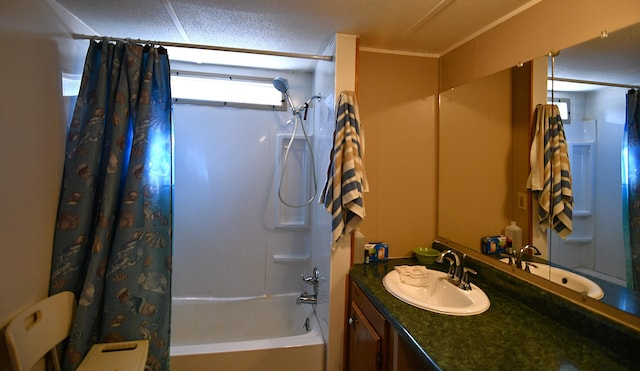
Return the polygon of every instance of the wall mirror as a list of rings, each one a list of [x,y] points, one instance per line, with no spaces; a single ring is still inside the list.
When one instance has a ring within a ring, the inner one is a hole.
[[[620,152],[625,119],[626,91],[631,87],[640,87],[640,23],[560,51],[554,60],[553,98],[568,102],[571,120],[565,124],[574,183],[574,232],[566,241],[551,233],[546,235],[548,243],[538,246],[550,265],[587,277],[602,289],[604,295],[597,301],[640,317],[640,293],[627,288],[624,243],[622,235],[622,202],[620,168]],[[439,162],[439,199],[438,238],[480,252],[480,237],[502,233],[512,219],[524,229],[523,241],[531,241],[529,234],[531,221],[526,183],[528,174],[529,130],[531,106],[543,102],[545,93],[551,98],[551,90],[547,91],[547,77],[551,76],[550,59],[544,56],[536,60],[441,93],[440,99]],[[535,91],[542,91],[543,96],[536,96]]]

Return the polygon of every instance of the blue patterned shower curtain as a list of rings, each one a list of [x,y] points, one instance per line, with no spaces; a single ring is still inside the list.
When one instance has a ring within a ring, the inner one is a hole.
[[[74,370],[93,343],[147,338],[150,342],[147,364],[153,370],[167,370],[169,366],[169,338],[171,295],[172,161],[170,72],[167,51],[162,48],[106,41],[91,41],[87,54],[80,90],[68,133],[65,165],[55,233],[50,282],[50,294],[68,290],[75,292],[78,304],[75,320],[63,359],[64,370]]]
[[[627,275],[627,287],[640,291],[640,103],[638,97],[640,91],[631,89],[628,93],[626,105],[627,109],[623,148],[623,169],[622,174],[623,194],[626,200],[623,205],[624,217],[626,267]]]

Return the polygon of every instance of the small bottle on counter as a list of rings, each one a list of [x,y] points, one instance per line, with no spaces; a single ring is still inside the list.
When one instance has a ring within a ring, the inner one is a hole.
[[[365,253],[365,235],[360,232],[357,227],[354,231],[353,255],[353,264],[360,264],[364,263]]]
[[[513,255],[515,251],[517,251],[522,248],[522,228],[517,225],[515,221],[511,221],[510,225],[505,227],[505,234],[507,241],[506,251],[508,255]]]

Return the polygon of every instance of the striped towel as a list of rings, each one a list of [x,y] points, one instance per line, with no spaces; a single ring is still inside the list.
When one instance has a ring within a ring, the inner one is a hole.
[[[334,133],[334,142],[330,157],[330,162],[327,172],[327,181],[321,194],[320,201],[332,216],[332,245],[349,233],[364,219],[365,213],[363,193],[368,191],[368,184],[365,173],[363,160],[364,152],[364,131],[359,119],[359,114],[355,92],[345,91],[340,94],[336,110],[336,125]]]
[[[560,237],[565,238],[572,233],[572,221],[573,199],[571,185],[571,176],[567,145],[558,107],[554,105],[538,105],[535,110],[533,119],[535,124],[530,155],[531,170],[527,184],[527,188],[532,190],[537,198],[539,206],[538,217],[539,228],[544,231],[550,226]]]

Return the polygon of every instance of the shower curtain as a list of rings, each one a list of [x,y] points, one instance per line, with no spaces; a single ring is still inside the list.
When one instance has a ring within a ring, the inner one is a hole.
[[[640,104],[638,100],[639,91],[632,89],[627,92],[626,105],[626,118],[623,148],[623,181],[623,195],[626,200],[623,204],[624,213],[625,247],[627,279],[627,287],[640,292],[640,124]]]
[[[49,294],[67,290],[75,292],[78,303],[75,319],[63,358],[63,370],[74,370],[91,346],[97,342],[143,339],[151,341],[147,363],[151,370],[167,370],[169,366],[169,351],[172,205],[171,174],[171,105],[168,56],[164,48],[105,41],[90,41],[84,68],[80,90],[68,132],[65,165],[55,232]]]

